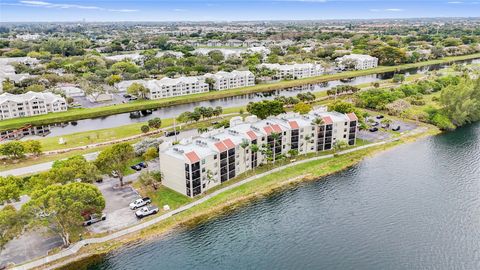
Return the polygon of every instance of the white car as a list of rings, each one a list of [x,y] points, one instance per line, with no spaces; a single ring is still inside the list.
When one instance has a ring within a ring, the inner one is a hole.
[[[135,212],[135,216],[136,214],[137,218],[141,218],[158,213],[159,209],[158,207],[152,206],[146,206]]]
[[[106,214],[104,213],[100,213],[102,214],[93,214],[89,215],[83,223],[83,226],[88,226],[94,223],[95,223],[106,220]]]
[[[149,197],[145,197],[145,198],[136,199],[136,200],[129,204],[130,209],[133,210],[134,210],[143,206],[147,205],[151,203],[151,199]]]

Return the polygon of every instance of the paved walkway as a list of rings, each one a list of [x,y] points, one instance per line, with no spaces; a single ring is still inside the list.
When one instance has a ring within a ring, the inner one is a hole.
[[[14,268],[13,269],[23,270],[32,269],[75,254],[83,247],[90,244],[94,244],[106,242],[146,228],[171,217],[186,210],[203,203],[208,200],[222,193],[270,174],[276,172],[280,171],[293,166],[316,160],[332,158],[333,154],[320,156],[294,162],[281,167],[275,168],[269,171],[250,177],[233,184],[220,189],[200,199],[169,212],[142,223],[116,232],[103,237],[86,239],[78,242],[72,245],[68,248],[60,252],[25,264]],[[420,127],[396,138],[394,138],[380,142],[362,146],[338,152],[339,155],[353,152],[368,148],[386,144],[386,143],[398,140],[403,137],[415,135],[426,131],[427,127]]]

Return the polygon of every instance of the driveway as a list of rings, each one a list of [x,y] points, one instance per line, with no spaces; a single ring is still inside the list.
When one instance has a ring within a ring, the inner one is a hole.
[[[106,204],[104,212],[107,216],[106,220],[93,224],[88,227],[88,230],[94,233],[99,233],[116,230],[132,225],[138,222],[132,210],[129,209],[129,203],[139,197],[137,193],[131,186],[125,186],[121,188],[114,188],[118,183],[118,179],[112,178],[108,178],[102,183],[97,184],[105,199]]]
[[[51,249],[62,246],[63,242],[61,238],[57,235],[53,235],[47,232],[47,229],[43,228],[35,231],[30,231],[7,243],[4,250],[0,254],[0,268],[4,265],[11,263],[18,264],[43,256],[46,256]]]

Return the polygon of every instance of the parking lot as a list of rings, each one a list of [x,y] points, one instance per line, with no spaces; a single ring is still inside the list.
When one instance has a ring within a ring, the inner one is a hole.
[[[374,120],[375,122],[379,123],[377,127],[378,131],[373,132],[369,130],[360,130],[358,133],[358,138],[364,140],[371,142],[377,142],[391,138],[394,134],[391,128],[399,126],[401,129],[395,132],[401,133],[415,129],[417,125],[411,122],[402,121],[396,120],[392,120],[388,128],[381,128],[381,121],[384,119],[376,119],[374,116],[368,119]],[[371,126],[369,124],[369,129]]]
[[[133,225],[139,222],[134,213],[136,211],[129,209],[129,204],[136,199],[140,197],[136,191],[130,186],[118,187],[119,179],[105,176],[104,181],[96,184],[104,196],[106,203],[105,209],[103,211],[107,216],[105,221],[101,221],[93,224],[88,227],[89,230],[94,233],[99,233],[116,230]],[[141,172],[137,172],[135,173],[124,177],[124,182],[135,182]],[[158,160],[154,160],[148,163],[148,170],[152,171],[159,170],[159,165]]]

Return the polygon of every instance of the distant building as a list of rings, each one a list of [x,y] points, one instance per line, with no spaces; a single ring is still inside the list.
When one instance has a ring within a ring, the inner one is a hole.
[[[159,154],[160,170],[164,177],[162,183],[166,186],[182,194],[192,197],[199,195],[207,190],[233,178],[266,162],[270,159],[283,155],[287,155],[293,150],[301,154],[327,150],[332,149],[336,143],[342,141],[355,146],[358,120],[354,113],[344,114],[316,109],[305,115],[290,113],[284,114],[262,120],[258,120],[255,116],[249,116],[244,120],[240,117],[231,118],[230,128],[214,130],[175,145],[165,143],[161,145]],[[252,145],[256,145],[261,149],[270,149],[271,156],[266,156],[264,151],[252,151]],[[313,123],[317,119],[321,119],[323,123],[317,124]]]
[[[4,93],[0,95],[0,120],[39,115],[57,112],[67,111],[67,102],[63,97],[49,92],[42,93],[32,92],[31,91],[20,95],[15,95],[8,93]]]
[[[251,86],[255,85],[255,77],[252,72],[248,71],[235,71],[230,72],[220,71],[214,74],[207,73],[202,78],[209,78],[214,79],[213,90],[223,90],[242,87]]]
[[[81,97],[85,96],[85,92],[80,88],[72,84],[63,84],[61,85],[57,85],[55,89],[54,90],[62,93],[67,97]]]
[[[349,69],[362,70],[367,69],[374,68],[378,66],[378,58],[367,55],[355,54],[348,54],[350,55],[345,55],[336,59],[337,66],[342,70]]]
[[[298,79],[316,76],[322,75],[325,71],[324,67],[318,64],[307,63],[303,64],[288,64],[284,65],[278,64],[268,64],[260,64],[259,67],[263,67],[271,70],[275,70],[277,72],[275,76],[278,79]]]

